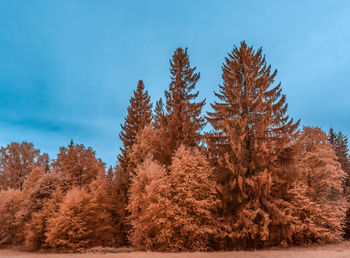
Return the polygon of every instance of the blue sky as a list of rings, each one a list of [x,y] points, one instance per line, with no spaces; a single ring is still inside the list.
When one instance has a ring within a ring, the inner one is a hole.
[[[99,157],[114,166],[121,142],[118,137],[132,93],[141,78],[154,101],[163,96],[163,91],[169,86],[169,59],[177,47],[188,47],[191,63],[201,72],[201,79],[197,85],[201,99],[207,98],[205,110],[209,110],[209,103],[215,100],[213,92],[221,81],[221,66],[227,53],[243,40],[257,48],[261,46],[269,64],[278,69],[278,80],[282,82],[282,88],[287,97],[290,115],[305,125],[319,126],[327,130],[332,127],[350,136],[350,82],[348,78],[350,71],[350,1],[276,1],[207,1],[201,0],[184,1],[50,0],[0,0],[0,145],[3,146],[13,141],[29,141],[55,159],[59,146],[67,145],[72,137],[74,141],[93,147]]]

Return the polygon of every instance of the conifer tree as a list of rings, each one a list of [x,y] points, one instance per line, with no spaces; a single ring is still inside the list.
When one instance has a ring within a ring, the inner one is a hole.
[[[118,156],[119,163],[122,169],[126,169],[128,160],[127,155],[127,150],[130,149],[135,142],[136,136],[137,133],[151,122],[152,118],[152,105],[150,101],[150,97],[145,89],[143,81],[139,80],[136,91],[134,91],[134,95],[130,98],[130,105],[128,108],[128,114],[123,125],[121,125],[122,130],[119,136],[123,143],[123,147],[121,149],[121,155]]]
[[[150,97],[145,89],[143,81],[139,80],[136,90],[130,100],[130,105],[128,108],[128,113],[123,125],[121,125],[122,131],[119,136],[123,143],[123,147],[120,149],[121,153],[118,157],[118,161],[119,161],[116,178],[116,184],[117,192],[119,192],[119,197],[122,207],[119,212],[120,228],[123,232],[119,232],[124,236],[124,243],[127,244],[127,240],[126,238],[129,227],[124,223],[127,223],[127,218],[128,214],[125,209],[128,201],[127,194],[130,183],[130,177],[137,165],[131,163],[129,156],[130,151],[136,140],[137,133],[152,122],[152,105],[150,101]]]
[[[166,133],[166,137],[171,141],[167,149],[163,151],[166,156],[169,163],[173,154],[181,144],[190,147],[198,146],[202,138],[200,132],[205,124],[205,120],[201,115],[202,108],[205,104],[205,100],[198,102],[194,102],[200,92],[194,92],[196,84],[200,77],[200,74],[195,72],[196,67],[191,68],[187,49],[178,48],[173,55],[170,64],[171,82],[167,91],[165,91],[166,102],[165,106],[166,112],[165,119],[161,119],[161,125],[164,129]]]
[[[208,135],[207,143],[213,159],[218,167],[216,173],[222,186],[221,192],[224,204],[223,213],[231,230],[228,237],[234,247],[239,248],[257,248],[269,243],[290,241],[293,229],[291,223],[293,219],[290,215],[291,205],[285,193],[291,165],[294,161],[293,148],[291,140],[294,138],[299,122],[295,123],[285,114],[287,110],[286,98],[281,93],[280,84],[273,86],[277,71],[271,72],[271,66],[267,66],[261,49],[255,51],[243,41],[239,48],[235,47],[225,60],[222,77],[223,81],[219,93],[215,93],[221,102],[215,102],[212,106],[214,111],[208,113],[208,119],[215,131]]]

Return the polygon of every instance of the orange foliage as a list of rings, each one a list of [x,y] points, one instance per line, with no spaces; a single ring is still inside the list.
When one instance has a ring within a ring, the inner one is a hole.
[[[24,197],[21,191],[17,190],[10,189],[6,191],[0,191],[0,245],[7,245],[20,244],[23,240],[22,224],[19,215]]]
[[[298,171],[298,175],[291,191],[295,196],[292,202],[294,208],[294,212],[299,219],[294,239],[297,243],[314,242],[336,242],[341,240],[343,236],[343,229],[347,206],[344,190],[343,186],[346,178],[346,174],[341,168],[334,153],[325,133],[318,128],[305,127],[299,140],[300,149],[297,167]]]
[[[209,164],[204,155],[197,150],[187,149],[183,146],[178,149],[173,159],[168,175],[165,168],[154,161],[149,157],[136,169],[136,173],[133,178],[130,190],[130,201],[128,208],[131,214],[130,219],[133,227],[131,235],[131,242],[138,247],[148,250],[167,251],[182,251],[205,250],[210,249],[210,241],[218,237],[219,232],[218,221],[214,214],[219,202],[216,193],[216,184],[212,177],[212,169]]]

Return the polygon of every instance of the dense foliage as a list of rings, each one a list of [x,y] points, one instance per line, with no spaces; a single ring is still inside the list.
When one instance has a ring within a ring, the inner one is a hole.
[[[130,100],[127,114],[119,135],[123,143],[117,165],[106,170],[104,163],[96,157],[93,149],[71,142],[68,146],[60,148],[56,158],[51,160],[31,143],[12,143],[0,149],[0,246],[22,245],[29,250],[71,252],[99,246],[112,247],[132,245],[140,249],[154,251],[191,251],[253,249],[274,245],[297,245],[315,242],[322,243],[338,242],[350,234],[350,161],[347,136],[331,129],[328,135],[319,128],[307,127],[299,130],[299,122],[294,122],[287,114],[286,96],[282,94],[281,84],[274,81],[277,74],[266,61],[261,49],[256,50],[243,42],[229,53],[222,67],[222,83],[215,94],[218,100],[211,105],[212,109],[205,118],[201,113],[206,100],[196,101],[199,92],[195,89],[201,75],[190,64],[187,49],[177,48],[170,61],[170,84],[163,97],[157,101],[153,112],[150,96],[140,80]],[[209,132],[202,132],[207,120],[212,128]]]

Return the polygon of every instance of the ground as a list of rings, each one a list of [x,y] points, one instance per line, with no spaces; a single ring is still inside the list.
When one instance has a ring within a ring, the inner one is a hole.
[[[166,253],[144,252],[134,252],[127,249],[110,249],[111,253],[97,252],[93,252],[82,254],[58,254],[36,253],[21,252],[21,251],[6,249],[0,249],[0,257],[23,258],[63,258],[67,257],[78,258],[95,258],[99,257],[106,258],[170,258],[183,258],[187,257],[194,258],[230,258],[235,257],[239,258],[256,257],[262,258],[264,257],[275,258],[295,257],[320,258],[336,257],[350,258],[350,241],[345,241],[341,243],[329,245],[314,245],[307,247],[274,248],[264,250],[254,251],[226,252],[219,252],[203,253],[199,252],[191,253]]]

